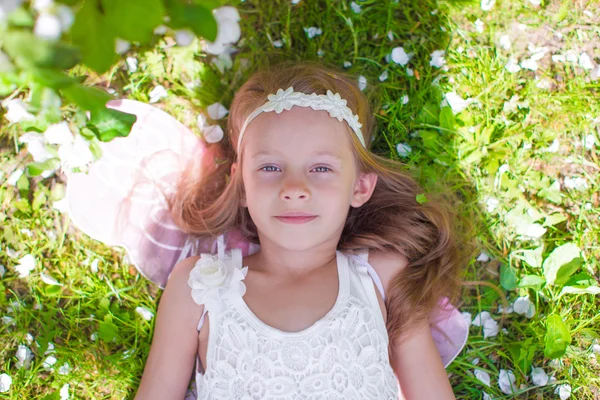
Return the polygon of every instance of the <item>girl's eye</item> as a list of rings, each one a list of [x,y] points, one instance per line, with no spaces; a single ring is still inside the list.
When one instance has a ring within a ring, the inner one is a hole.
[[[318,172],[324,172],[331,171],[331,169],[327,167],[321,166],[319,167],[314,168],[317,169],[326,169]]]
[[[270,165],[268,166],[263,167],[259,170],[263,171],[268,172],[276,172],[274,171],[278,168],[277,167]]]

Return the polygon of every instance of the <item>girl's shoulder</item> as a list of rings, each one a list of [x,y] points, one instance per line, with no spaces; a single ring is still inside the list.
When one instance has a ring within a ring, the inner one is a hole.
[[[370,249],[361,249],[347,252],[350,254],[361,255],[375,271],[381,280],[385,294],[389,291],[391,283],[396,276],[407,266],[409,262],[406,256],[396,251],[386,251]]]

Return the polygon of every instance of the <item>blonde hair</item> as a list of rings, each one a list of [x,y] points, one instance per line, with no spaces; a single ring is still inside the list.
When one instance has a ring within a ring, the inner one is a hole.
[[[402,164],[374,154],[363,147],[348,126],[348,131],[352,138],[353,151],[361,172],[378,174],[378,182],[370,200],[360,207],[350,209],[338,246],[341,251],[367,249],[398,252],[406,256],[409,261],[408,266],[394,278],[386,298],[388,314],[387,325],[391,343],[413,323],[427,318],[443,295],[455,300],[460,283],[460,274],[463,264],[471,256],[458,251],[452,209],[437,194],[427,193],[428,201],[423,204],[417,201],[417,195],[424,193],[415,180],[402,170]],[[218,162],[194,167],[182,179],[175,194],[169,201],[173,220],[186,232],[199,237],[216,236],[231,230],[238,230],[249,242],[258,243],[258,235],[247,209],[239,205],[244,195],[241,168],[237,168],[233,175],[229,177],[231,165],[236,159],[237,138],[245,118],[266,101],[269,94],[292,86],[296,92],[325,94],[328,89],[347,100],[347,105],[359,118],[366,144],[370,144],[375,128],[375,120],[368,100],[357,86],[355,78],[335,68],[306,61],[284,63],[262,69],[254,73],[235,94],[227,123],[228,140],[213,146],[210,150]]]

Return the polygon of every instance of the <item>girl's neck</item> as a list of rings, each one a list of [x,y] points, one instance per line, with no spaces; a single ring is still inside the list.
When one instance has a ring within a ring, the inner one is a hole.
[[[253,255],[254,260],[253,265],[255,270],[287,278],[300,277],[313,272],[320,268],[328,266],[336,260],[336,251],[339,237],[333,238],[316,246],[307,249],[299,250],[293,250],[282,247],[278,244],[259,234],[260,244],[260,251]]]

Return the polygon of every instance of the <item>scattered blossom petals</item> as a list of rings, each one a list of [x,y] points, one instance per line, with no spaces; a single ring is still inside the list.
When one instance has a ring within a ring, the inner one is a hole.
[[[45,273],[41,273],[41,278],[43,282],[49,285],[58,286],[62,286],[62,283],[61,283],[57,281],[53,278]]]
[[[483,400],[493,400],[491,396],[488,393],[484,392],[483,393]]]
[[[183,29],[175,31],[175,40],[178,46],[187,46],[191,44],[196,36],[193,31],[192,31],[188,29]]]
[[[411,153],[412,149],[408,144],[404,143],[399,143],[396,147],[398,153],[401,157],[405,157]]]
[[[220,103],[214,103],[207,107],[207,112],[210,118],[214,120],[218,120],[225,117],[228,113],[229,111]]]
[[[115,42],[115,52],[118,54],[123,54],[127,52],[130,48],[131,46],[130,42],[127,41],[116,37]]]
[[[69,398],[69,384],[64,384],[61,388],[59,393],[60,395],[60,400],[68,400]]]
[[[135,57],[131,57],[131,56],[126,58],[126,62],[128,69],[129,72],[132,73],[137,72],[138,68],[138,61]]]
[[[468,107],[472,103],[476,102],[476,100],[469,98],[465,100],[455,92],[450,92],[445,94],[445,98],[452,110],[454,114],[458,114]]]
[[[4,325],[15,325],[15,319],[10,316],[4,316],[1,318]]]
[[[48,356],[43,362],[42,364],[43,368],[48,369],[52,369],[52,368],[57,361],[56,357],[52,356]]]
[[[53,153],[49,151],[47,147],[43,135],[33,132],[28,132],[19,137],[19,142],[27,145],[27,150],[31,155],[35,163],[36,162],[42,163],[55,157]]]
[[[489,11],[494,7],[496,0],[481,0],[481,9],[484,11]]]
[[[167,92],[163,85],[157,85],[157,86],[153,88],[151,92],[149,93],[150,99],[150,103],[154,103],[158,102],[161,98],[163,98],[167,96]]]
[[[541,0],[528,0],[530,4],[532,4],[534,6],[539,7],[541,4]]]
[[[532,381],[535,385],[542,386],[546,385],[548,383],[549,379],[548,375],[547,375],[543,369],[538,367],[533,367],[531,373]]]
[[[353,1],[350,5],[354,13],[359,14],[362,10],[361,11],[361,6],[357,4],[357,3]]]
[[[480,19],[478,18],[475,22],[474,24],[477,31],[477,32],[482,33],[484,30],[484,22]]]
[[[490,387],[490,377],[488,373],[482,370],[476,369],[474,372],[475,377],[484,384],[489,387]]]
[[[399,47],[394,48],[391,53],[391,60],[395,63],[404,66],[409,62],[410,58],[403,48],[403,47],[399,46]]]
[[[442,68],[446,63],[446,61],[444,57],[445,53],[445,51],[441,50],[435,50],[431,55],[430,65],[437,68]]]
[[[564,186],[569,189],[584,190],[585,190],[589,187],[586,179],[581,177],[565,177],[564,180]]]
[[[30,254],[28,254],[24,256],[19,260],[19,265],[15,266],[15,270],[19,273],[19,277],[23,278],[27,276],[31,273],[30,272],[34,270],[36,265],[36,261],[34,257]]]
[[[503,393],[507,394],[511,394],[515,393],[516,389],[516,378],[514,374],[511,370],[507,370],[501,369],[499,373],[498,385]]]
[[[204,126],[203,132],[204,140],[209,143],[214,143],[218,142],[223,139],[224,133],[224,132],[220,125],[210,125],[205,127]]]
[[[153,31],[154,34],[157,35],[163,35],[167,32],[168,28],[164,25],[158,25]]]
[[[358,86],[361,91],[363,91],[366,89],[367,85],[367,80],[365,76],[361,75],[360,75],[358,79]]]
[[[9,391],[12,383],[12,379],[8,374],[4,373],[3,373],[1,374],[0,375],[0,393],[5,393]],[[2,11],[0,8],[0,19],[2,16]]]
[[[23,368],[25,369],[29,369],[34,356],[30,349],[24,345],[19,345],[16,352],[15,357],[17,360],[16,367],[19,369]]]
[[[387,70],[385,70],[380,74],[379,79],[382,82],[388,79],[389,74]]]
[[[68,31],[74,22],[75,18],[73,12],[71,8],[63,4],[59,4],[56,9],[57,15],[60,21],[62,33]]]
[[[237,42],[241,36],[241,29],[238,21],[240,21],[240,16],[236,8],[231,6],[224,6],[212,11],[218,26],[217,36],[214,42],[205,41],[205,50],[211,54],[218,55],[227,51],[231,45]]]
[[[47,13],[42,13],[37,17],[34,29],[34,34],[39,37],[45,39],[51,40],[55,40],[59,39],[62,31],[60,18],[55,15]]]
[[[22,100],[18,99],[13,99],[5,102],[3,106],[7,111],[5,116],[10,123],[17,123],[21,121],[32,120],[36,117],[26,110],[25,105]]]
[[[511,73],[515,73],[521,70],[521,68],[518,63],[514,58],[511,58],[505,66],[505,68],[507,71]]]
[[[53,144],[62,145],[70,143],[74,140],[73,134],[69,127],[68,123],[66,121],[62,121],[62,122],[55,124],[49,126],[44,133],[44,138],[48,143]]]
[[[402,98],[402,104],[404,105],[408,103],[409,101],[409,96],[407,95],[403,95]]]
[[[500,37],[499,41],[499,45],[505,50],[510,50],[512,46],[510,38],[508,35],[504,35]]]
[[[471,313],[467,312],[462,312],[461,314],[468,328],[469,326],[470,328],[472,321],[472,317]]]
[[[308,38],[311,39],[318,35],[321,35],[322,33],[322,32],[321,28],[320,28],[312,26],[307,28],[305,26],[304,30]]]
[[[570,385],[568,384],[562,384],[557,386],[554,393],[559,395],[560,399],[564,400],[568,399],[571,395],[572,389]]]
[[[525,297],[520,297],[515,300],[513,304],[513,311],[518,314],[524,315],[528,318],[532,318],[535,314],[535,306],[530,300],[528,296],[523,296]]]
[[[153,312],[144,307],[138,306],[135,310],[137,314],[141,316],[144,320],[149,321],[153,318],[154,314]]]
[[[60,368],[59,366],[58,373],[61,375],[67,375],[70,373],[71,369],[69,363],[65,362]]]
[[[0,264],[0,278],[4,278],[3,277],[6,271],[6,269],[4,265]]]
[[[59,147],[58,152],[59,157],[64,168],[70,169],[83,167],[92,162],[94,157],[89,147],[89,143],[86,139],[79,135],[77,135],[72,143],[63,144]]]
[[[579,64],[583,69],[587,70],[591,70],[594,68],[594,64],[591,58],[590,57],[586,52],[582,52],[580,56],[579,57]]]
[[[595,137],[591,134],[589,134],[584,137],[582,142],[585,148],[589,149],[590,150],[594,149],[595,145]]]
[[[477,259],[477,261],[484,262],[488,262],[490,259],[489,255],[487,253],[483,252],[481,252]]]
[[[348,61],[344,61],[343,65],[345,69],[346,68],[350,68],[352,65],[352,63]]]

